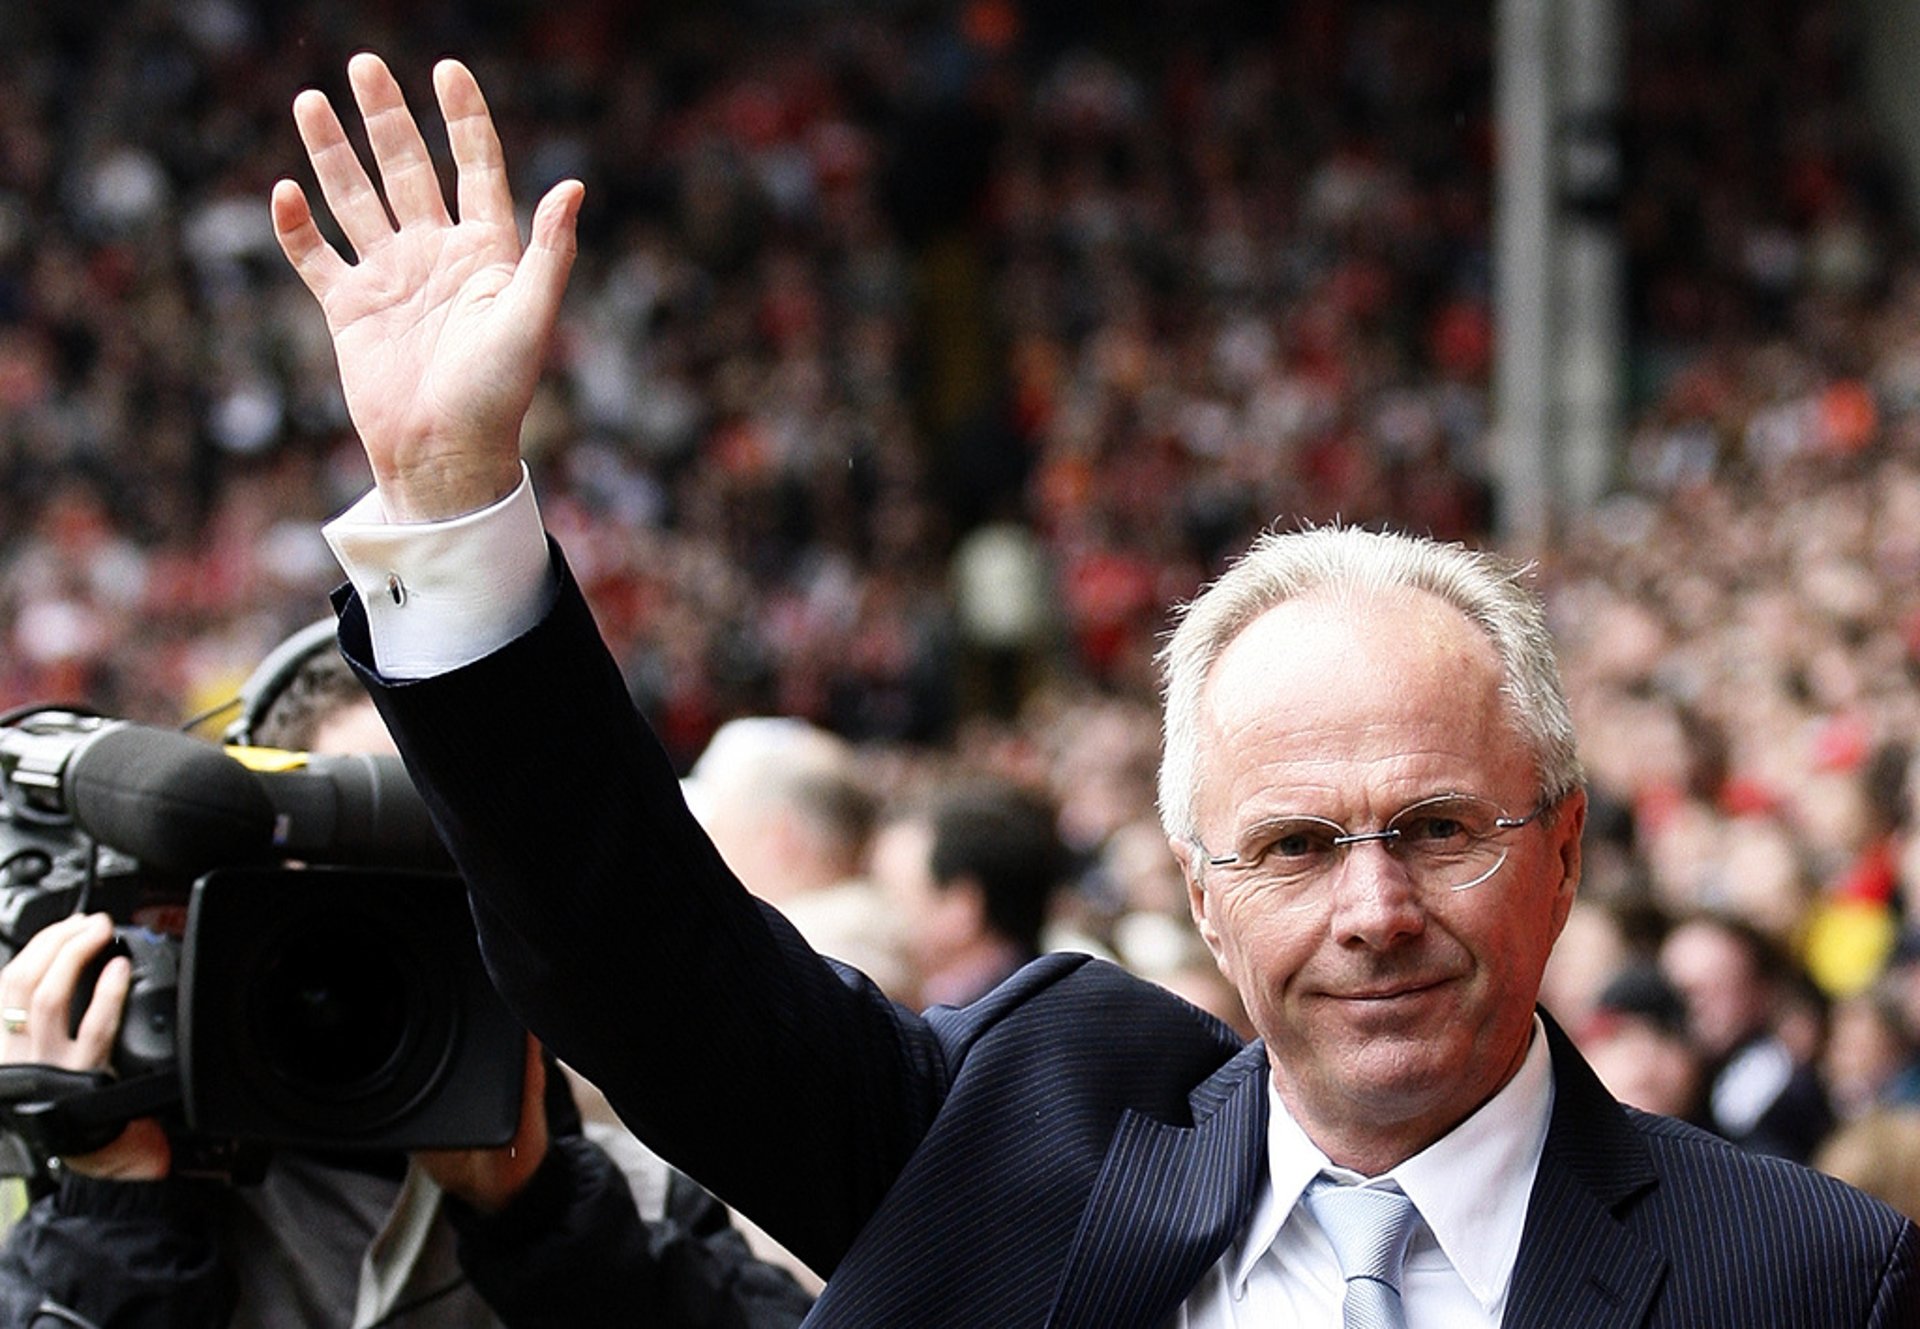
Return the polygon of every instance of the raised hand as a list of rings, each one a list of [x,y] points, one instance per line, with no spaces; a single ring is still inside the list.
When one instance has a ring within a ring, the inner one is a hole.
[[[280,180],[272,194],[272,216],[281,248],[325,312],[350,414],[363,442],[387,513],[394,521],[435,520],[473,511],[507,495],[519,481],[519,428],[531,401],[575,252],[575,227],[584,187],[563,180],[540,201],[523,254],[502,151],[490,114],[473,75],[457,61],[441,61],[434,70],[434,86],[457,170],[457,221],[450,215],[423,138],[389,69],[377,56],[362,53],[349,62],[349,78],[381,178],[379,190],[364,169],[327,97],[311,89],[295,98],[293,115],[327,205],[358,259],[351,263],[323,240],[304,191],[293,180]]]

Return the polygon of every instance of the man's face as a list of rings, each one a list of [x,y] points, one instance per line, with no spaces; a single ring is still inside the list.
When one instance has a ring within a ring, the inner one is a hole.
[[[1449,1131],[1504,1084],[1525,1057],[1542,969],[1574,897],[1585,802],[1576,792],[1549,817],[1504,834],[1509,856],[1491,878],[1469,890],[1421,892],[1377,842],[1350,847],[1338,872],[1300,908],[1282,907],[1251,875],[1201,863],[1203,851],[1178,843],[1195,919],[1268,1048],[1276,1091],[1312,1139],[1336,1161],[1377,1173]],[[1311,814],[1356,831],[1374,830],[1414,801],[1440,793],[1479,794],[1519,817],[1533,811],[1541,793],[1532,757],[1505,717],[1498,660],[1488,639],[1455,611],[1424,593],[1397,592],[1375,597],[1284,602],[1247,626],[1217,661],[1203,696],[1196,824],[1209,853],[1233,853],[1255,827],[1280,815]]]
[[[930,823],[917,817],[889,822],[876,831],[870,853],[870,879],[906,925],[906,945],[923,976],[936,971],[968,943],[975,939],[980,924],[973,896],[958,888],[943,889],[933,875],[934,830]]]
[[[1699,1046],[1712,1059],[1726,1056],[1766,1026],[1768,1014],[1767,995],[1747,950],[1732,936],[1710,922],[1695,921],[1678,926],[1663,943],[1658,956],[1661,969],[1686,1000],[1690,1027]]]
[[[398,755],[397,747],[371,699],[353,702],[320,723],[316,729],[310,748],[314,753],[344,755]]]

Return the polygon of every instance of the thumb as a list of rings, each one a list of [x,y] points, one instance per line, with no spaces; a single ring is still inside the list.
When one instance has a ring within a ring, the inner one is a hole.
[[[549,331],[557,319],[565,289],[577,252],[577,220],[584,197],[584,186],[577,180],[564,180],[548,191],[535,210],[529,242],[502,297],[512,307],[518,327]]]

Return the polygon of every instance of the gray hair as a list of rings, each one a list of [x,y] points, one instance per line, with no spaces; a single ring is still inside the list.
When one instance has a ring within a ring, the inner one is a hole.
[[[1528,568],[1493,554],[1412,536],[1336,526],[1264,533],[1240,559],[1177,614],[1177,625],[1158,657],[1164,680],[1164,742],[1159,777],[1159,809],[1168,836],[1195,840],[1202,698],[1208,676],[1222,653],[1243,629],[1275,605],[1321,591],[1372,593],[1399,588],[1426,592],[1457,610],[1487,635],[1503,665],[1505,692],[1516,728],[1533,752],[1546,803],[1554,803],[1583,782],[1571,718],[1541,598],[1528,582]]]
[[[796,718],[780,716],[747,716],[730,719],[718,728],[682,783],[682,790],[696,816],[711,829],[715,817],[726,816],[732,824],[764,828],[779,809],[789,811],[822,840],[824,848],[852,863],[863,850],[875,820],[877,800],[867,785],[851,747],[842,737]]]

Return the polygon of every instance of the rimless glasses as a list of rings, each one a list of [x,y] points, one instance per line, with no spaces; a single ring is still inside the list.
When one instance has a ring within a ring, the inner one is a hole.
[[[1354,832],[1329,819],[1308,815],[1284,815],[1264,820],[1248,830],[1237,853],[1213,854],[1196,841],[1208,866],[1236,874],[1246,887],[1268,893],[1282,908],[1307,909],[1322,901],[1355,846],[1376,842],[1392,857],[1419,894],[1433,896],[1469,890],[1494,877],[1509,856],[1511,833],[1537,820],[1552,804],[1545,798],[1524,816],[1511,816],[1489,799],[1451,791],[1421,799],[1397,811],[1377,830]]]

